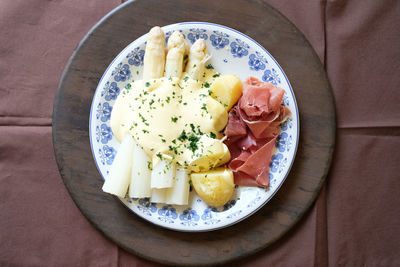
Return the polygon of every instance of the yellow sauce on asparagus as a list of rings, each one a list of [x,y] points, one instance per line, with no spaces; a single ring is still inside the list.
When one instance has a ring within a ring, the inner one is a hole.
[[[181,166],[187,166],[196,158],[207,152],[203,144],[206,136],[206,144],[219,136],[219,132],[227,123],[227,114],[224,105],[212,98],[210,88],[213,80],[220,75],[211,70],[205,69],[203,81],[194,80],[184,73],[182,79],[174,78],[164,78],[150,80],[146,82],[142,80],[136,81],[121,92],[114,105],[111,120],[111,127],[117,139],[122,140],[126,133],[130,133],[152,160],[154,165],[162,158],[168,157]]]

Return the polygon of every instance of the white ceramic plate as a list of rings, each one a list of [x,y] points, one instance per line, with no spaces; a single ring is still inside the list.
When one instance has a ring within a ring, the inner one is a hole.
[[[237,31],[224,26],[209,23],[193,22],[188,22],[170,25],[163,27],[167,40],[173,31],[180,30],[189,44],[200,38],[206,39],[208,49],[211,56],[210,62],[217,71],[223,74],[235,74],[243,80],[250,76],[275,84],[285,90],[283,105],[288,106],[292,113],[292,117],[282,125],[282,131],[277,140],[276,147],[270,166],[270,187],[266,189],[255,187],[237,187],[231,200],[221,208],[208,207],[192,190],[190,194],[189,205],[183,206],[150,203],[148,198],[144,199],[133,199],[127,198],[121,199],[122,203],[139,216],[154,224],[170,229],[182,231],[207,231],[214,230],[237,223],[255,212],[268,202],[281,186],[289,172],[294,160],[299,138],[299,119],[298,110],[294,94],[290,84],[283,70],[266,49],[247,36]],[[140,79],[143,67],[143,58],[147,34],[130,43],[113,61],[103,75],[96,90],[91,107],[89,131],[92,150],[94,159],[103,179],[107,179],[111,165],[119,147],[119,143],[113,136],[110,126],[110,116],[115,101],[119,93],[129,81]]]

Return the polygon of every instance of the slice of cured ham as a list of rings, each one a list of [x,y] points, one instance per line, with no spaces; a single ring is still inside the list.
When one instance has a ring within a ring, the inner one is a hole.
[[[269,165],[277,137],[280,131],[280,124],[284,122],[290,115],[290,110],[286,107],[281,105],[284,93],[283,89],[275,86],[270,83],[263,82],[253,77],[249,77],[243,84],[243,94],[236,105],[231,109],[227,126],[224,133],[227,137],[226,143],[232,155],[229,167],[234,172],[235,184],[239,185],[269,187]]]

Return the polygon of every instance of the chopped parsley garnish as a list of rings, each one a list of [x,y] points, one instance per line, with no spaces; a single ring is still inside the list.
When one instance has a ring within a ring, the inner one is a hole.
[[[202,107],[200,108],[202,109],[206,111],[207,111],[207,107],[206,103],[203,103]]]
[[[147,161],[147,166],[149,170],[152,170],[151,163],[151,161]]]
[[[186,82],[187,82],[189,78],[190,77],[186,76],[182,79]]]
[[[149,126],[149,122],[148,124],[147,121],[140,112],[139,115],[140,119],[141,118],[143,123],[147,126]]]
[[[143,130],[142,129],[143,133],[149,133],[149,131],[144,129]]]
[[[170,103],[170,99],[169,95],[166,99],[166,102],[169,103]]]
[[[150,85],[150,82],[146,82],[145,85],[147,87],[151,86]]]
[[[198,148],[197,144],[200,139],[199,137],[193,134],[189,136],[188,139],[190,142],[188,149],[192,151],[193,152],[195,152]]]
[[[207,82],[203,83],[203,84],[205,88],[209,88],[210,86],[211,85]]]
[[[212,95],[212,90],[209,89],[208,92],[209,95]]]
[[[125,87],[127,90],[131,89],[131,84],[129,82]]]
[[[184,129],[180,135],[179,134],[178,140],[180,141],[184,141],[188,138]]]
[[[210,132],[210,137],[214,139],[216,138],[216,134],[212,132]]]
[[[211,77],[215,78],[220,76],[220,74],[218,73],[215,74]]]
[[[206,66],[206,69],[214,69],[214,67],[210,64]]]
[[[171,121],[175,123],[177,122],[178,118],[179,117],[171,117]]]
[[[159,160],[162,160],[162,156],[160,152],[155,155],[159,158],[161,159]]]
[[[177,147],[169,145],[169,150],[175,152],[173,153],[178,154]]]

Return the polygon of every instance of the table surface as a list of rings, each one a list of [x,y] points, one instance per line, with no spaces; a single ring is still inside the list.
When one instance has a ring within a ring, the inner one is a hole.
[[[314,48],[325,68],[331,83],[336,107],[337,121],[336,147],[332,166],[325,185],[315,204],[299,223],[276,243],[252,256],[234,263],[238,266],[328,266],[349,265],[400,266],[400,258],[398,252],[400,232],[399,199],[400,182],[397,167],[400,157],[400,94],[398,90],[400,82],[399,22],[400,2],[395,0],[339,1],[302,0],[292,1],[264,0],[290,19],[304,34]],[[81,39],[97,21],[122,2],[112,0],[7,1],[0,1],[0,174],[0,205],[2,213],[0,221],[0,265],[13,266],[142,266],[158,265],[131,254],[119,248],[95,229],[81,213],[72,200],[60,177],[54,157],[52,142],[52,109],[57,86],[66,63]],[[76,105],[83,105],[77,98]]]

